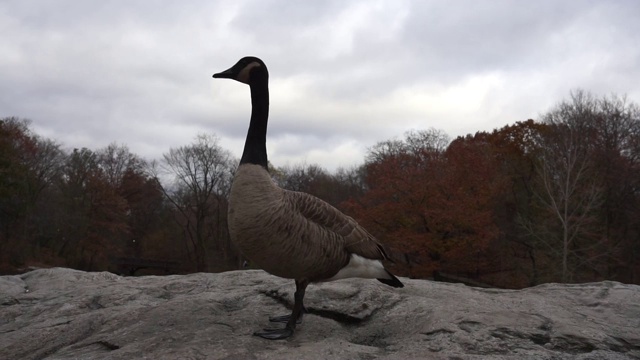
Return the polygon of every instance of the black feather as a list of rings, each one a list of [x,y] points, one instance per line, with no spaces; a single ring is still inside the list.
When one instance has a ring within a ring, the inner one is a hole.
[[[391,277],[390,279],[382,278],[378,278],[377,280],[385,284],[393,287],[400,288],[404,287],[404,284],[395,276],[388,271],[387,270],[387,274]]]

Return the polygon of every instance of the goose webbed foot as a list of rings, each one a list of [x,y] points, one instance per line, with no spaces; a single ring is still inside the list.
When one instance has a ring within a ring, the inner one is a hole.
[[[280,329],[267,328],[262,331],[255,332],[254,335],[265,339],[274,340],[284,339],[293,335],[297,324],[302,323],[302,314],[306,311],[303,304],[303,301],[305,290],[309,282],[305,280],[300,281],[296,280],[296,291],[294,295],[294,305],[291,315],[278,316],[270,318],[270,321],[275,322],[286,322],[286,326],[284,328]]]
[[[269,318],[270,323],[271,322],[280,323],[288,323],[291,317],[291,313],[286,315],[278,316],[273,316]],[[302,322],[303,316],[305,312],[306,314],[306,309],[303,309],[296,322],[296,324],[301,324]]]
[[[260,331],[254,332],[253,336],[258,336],[270,340],[275,340],[284,339],[289,337],[293,335],[294,330],[288,327],[280,329],[267,328]]]

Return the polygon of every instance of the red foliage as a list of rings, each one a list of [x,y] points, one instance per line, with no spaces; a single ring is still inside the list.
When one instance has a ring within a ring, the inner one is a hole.
[[[404,270],[412,277],[429,277],[434,270],[476,274],[485,270],[491,262],[491,256],[486,253],[487,246],[498,236],[498,230],[492,215],[495,193],[503,187],[503,181],[499,173],[490,144],[482,137],[458,138],[444,151],[427,143],[418,146],[413,142],[411,147],[405,147],[400,143],[396,143],[391,150],[367,164],[366,179],[368,190],[365,194],[344,204],[347,211],[353,214],[371,231],[395,249],[405,254],[408,265]]]

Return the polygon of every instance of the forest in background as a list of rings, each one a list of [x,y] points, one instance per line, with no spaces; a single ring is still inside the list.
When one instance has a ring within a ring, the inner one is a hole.
[[[311,163],[269,168],[274,180],[283,188],[311,193],[353,217],[390,248],[394,262],[388,265],[398,275],[416,278],[437,278],[442,274],[467,278],[497,287],[518,288],[549,282],[581,282],[609,280],[640,284],[640,107],[624,97],[613,95],[598,98],[585,91],[573,91],[570,96],[535,120],[520,121],[489,132],[480,132],[452,139],[437,129],[415,130],[371,146],[361,166],[331,172]],[[28,120],[12,117],[0,119],[0,274],[21,272],[30,267],[64,266],[83,270],[122,272],[121,264],[133,260],[164,263],[166,273],[215,272],[251,267],[230,242],[226,222],[228,193],[238,160],[219,144],[215,135],[199,134],[191,144],[168,150],[160,160],[147,161],[130,152],[126,145],[112,144],[104,148],[64,150],[61,144],[33,133]]]

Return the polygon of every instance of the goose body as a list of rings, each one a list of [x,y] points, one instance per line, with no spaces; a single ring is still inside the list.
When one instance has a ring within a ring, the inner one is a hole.
[[[231,239],[245,256],[266,271],[274,275],[296,280],[296,292],[293,313],[289,316],[276,318],[287,322],[285,329],[269,329],[255,334],[268,339],[281,339],[292,335],[298,320],[302,315],[304,291],[309,283],[335,280],[350,277],[375,278],[392,287],[403,287],[402,283],[384,267],[381,261],[388,258],[382,245],[353,219],[327,203],[309,194],[282,189],[274,183],[267,169],[266,138],[269,99],[268,92],[268,70],[260,59],[246,56],[230,69],[213,76],[217,78],[229,78],[248,84],[251,90],[252,113],[243,155],[234,177],[230,195],[228,221]]]
[[[275,185],[267,171],[259,165],[244,164],[238,167],[231,190],[228,222],[232,240],[245,255],[267,272],[284,278],[305,279],[311,282],[336,280],[340,278],[355,277],[394,279],[384,268],[381,262],[386,256],[382,247],[375,239],[352,219],[325,202],[306,193],[284,190]]]

